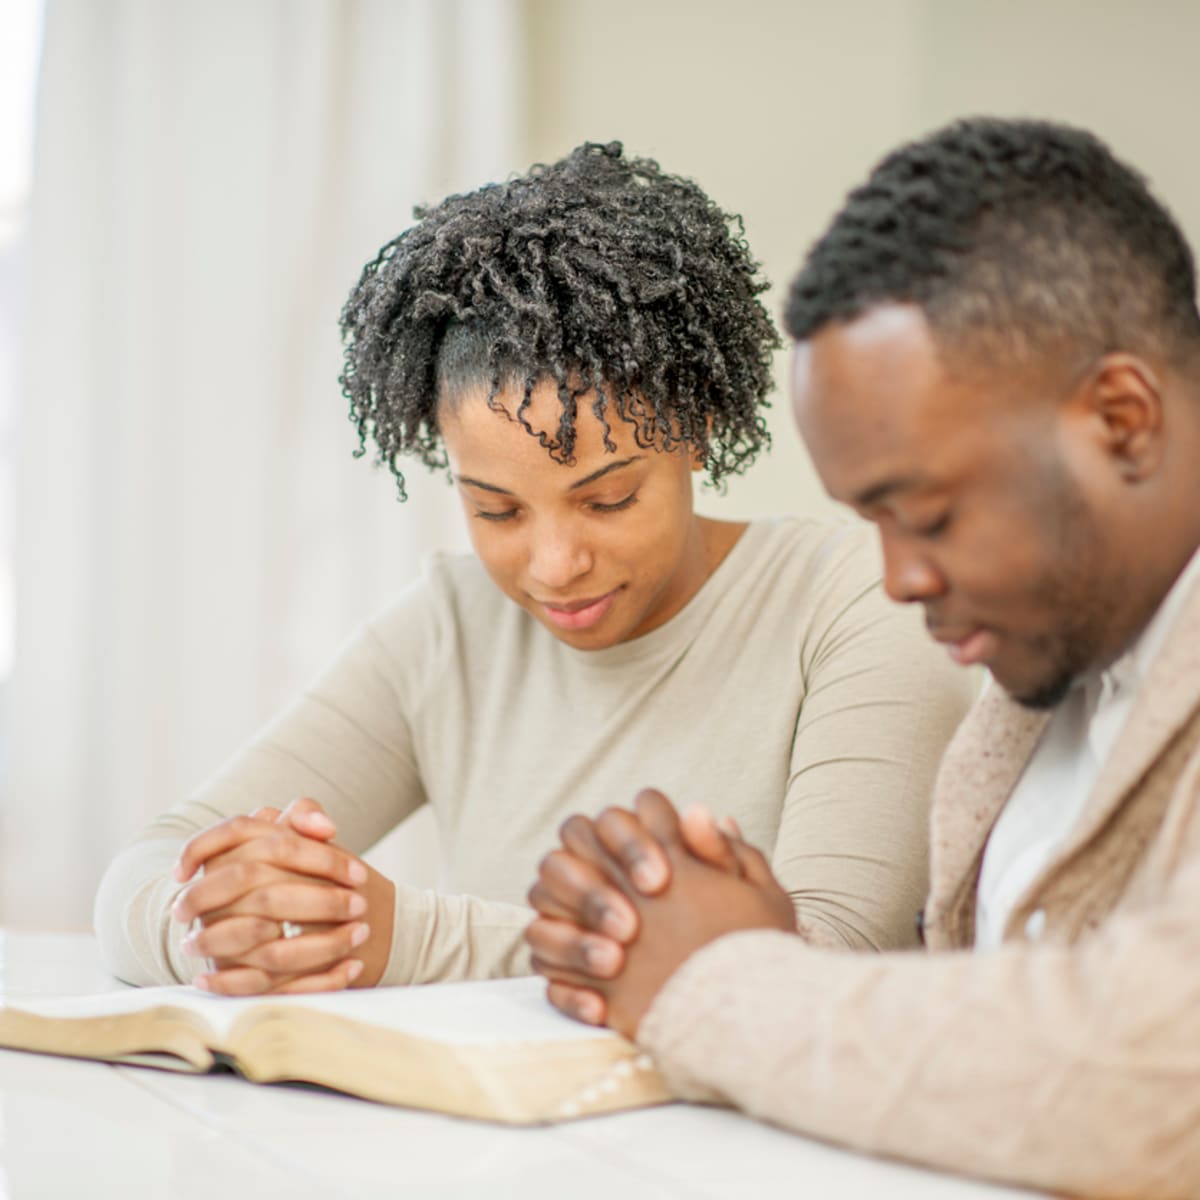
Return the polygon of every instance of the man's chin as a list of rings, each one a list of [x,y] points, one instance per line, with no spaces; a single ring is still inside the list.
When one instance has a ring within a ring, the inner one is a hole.
[[[1010,697],[1023,707],[1037,711],[1048,711],[1058,706],[1069,692],[1074,681],[1074,673],[1063,673],[1052,680],[1034,687],[1027,686],[1022,689],[1010,687],[997,677],[997,681],[1008,693]]]
[[[1060,704],[1070,690],[1079,672],[1060,655],[1054,656],[1048,647],[1040,645],[1008,662],[1002,657],[987,664],[994,683],[1001,687],[1011,699],[1023,707],[1037,711],[1051,710]]]

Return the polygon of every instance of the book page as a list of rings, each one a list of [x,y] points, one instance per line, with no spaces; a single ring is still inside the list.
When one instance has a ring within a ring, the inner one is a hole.
[[[368,989],[294,997],[273,996],[260,998],[258,1002],[317,1010],[425,1038],[458,1044],[484,1044],[562,1041],[616,1037],[611,1031],[584,1025],[563,1016],[545,1000],[545,982],[540,976],[511,979]],[[236,1000],[240,1012],[249,1005]]]
[[[205,1069],[213,1061],[205,1046],[229,1056],[246,1078],[259,1082],[301,1080],[382,1102],[516,1124],[557,1121],[668,1101],[671,1093],[647,1056],[613,1032],[579,1024],[557,1013],[544,998],[544,981],[532,978],[351,991],[287,997],[223,998],[186,986],[144,989],[87,997],[31,998],[0,1012],[0,1028],[30,1029],[9,1043],[46,1051],[173,1067],[161,1050],[175,1055],[193,1069]],[[206,1025],[211,1033],[204,1039],[180,1021],[181,1016]],[[49,1029],[35,1027],[42,1018],[76,1018],[48,1023]]]
[[[192,986],[138,988],[92,996],[21,998],[10,1007],[49,1016],[80,1017],[139,1011],[160,1006],[183,1008],[202,1016],[219,1042],[237,1018],[248,1009],[262,1005],[293,1007],[332,1012],[340,1016],[432,1039],[463,1044],[564,1040],[616,1036],[606,1030],[582,1025],[558,1013],[544,998],[545,981],[538,976],[512,979],[356,990],[298,996],[260,996],[244,998],[217,997]]]

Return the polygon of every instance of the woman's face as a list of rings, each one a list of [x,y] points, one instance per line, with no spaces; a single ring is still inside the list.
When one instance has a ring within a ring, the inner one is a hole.
[[[439,424],[475,551],[497,586],[560,640],[583,650],[607,648],[651,631],[679,611],[703,583],[709,571],[702,527],[692,508],[692,461],[685,449],[669,453],[637,445],[632,425],[614,418],[608,435],[616,451],[605,451],[602,425],[591,411],[592,396],[579,397],[574,463],[565,465],[552,459],[536,438],[513,419],[521,398],[519,391],[501,391],[495,403],[507,412],[493,411],[482,389],[442,405]],[[555,434],[561,406],[554,383],[543,382],[534,389],[526,417],[534,430]]]

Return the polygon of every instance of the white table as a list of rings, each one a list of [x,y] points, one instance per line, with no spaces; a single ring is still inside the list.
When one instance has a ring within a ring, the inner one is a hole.
[[[677,1105],[534,1129],[512,1129],[380,1106],[314,1089],[251,1085],[227,1074],[201,1077],[0,1051],[0,1200],[52,1197],[193,1197],[214,1200],[406,1196],[429,1200],[464,1197],[576,1200],[645,1200],[751,1198],[885,1198],[889,1200],[1028,1200],[1030,1193],[973,1182],[855,1155],[759,1124],[731,1112]],[[0,996],[15,1003],[22,997],[101,992],[122,987],[103,971],[93,939],[85,935],[0,933]]]

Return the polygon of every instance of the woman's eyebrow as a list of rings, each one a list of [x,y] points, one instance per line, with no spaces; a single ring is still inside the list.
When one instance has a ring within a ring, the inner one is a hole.
[[[620,469],[633,463],[644,459],[645,455],[635,455],[628,458],[611,463],[581,479],[571,484],[567,490],[572,491],[585,486],[612,472]]]
[[[507,496],[512,496],[515,494],[507,489],[472,478],[460,475],[454,477],[457,483],[499,494]]]
[[[594,482],[612,472],[644,459],[646,455],[635,455],[628,458],[611,463],[570,484],[568,490],[573,491]],[[469,486],[505,496],[516,495],[508,489],[470,477],[459,475],[454,480],[459,484]]]

